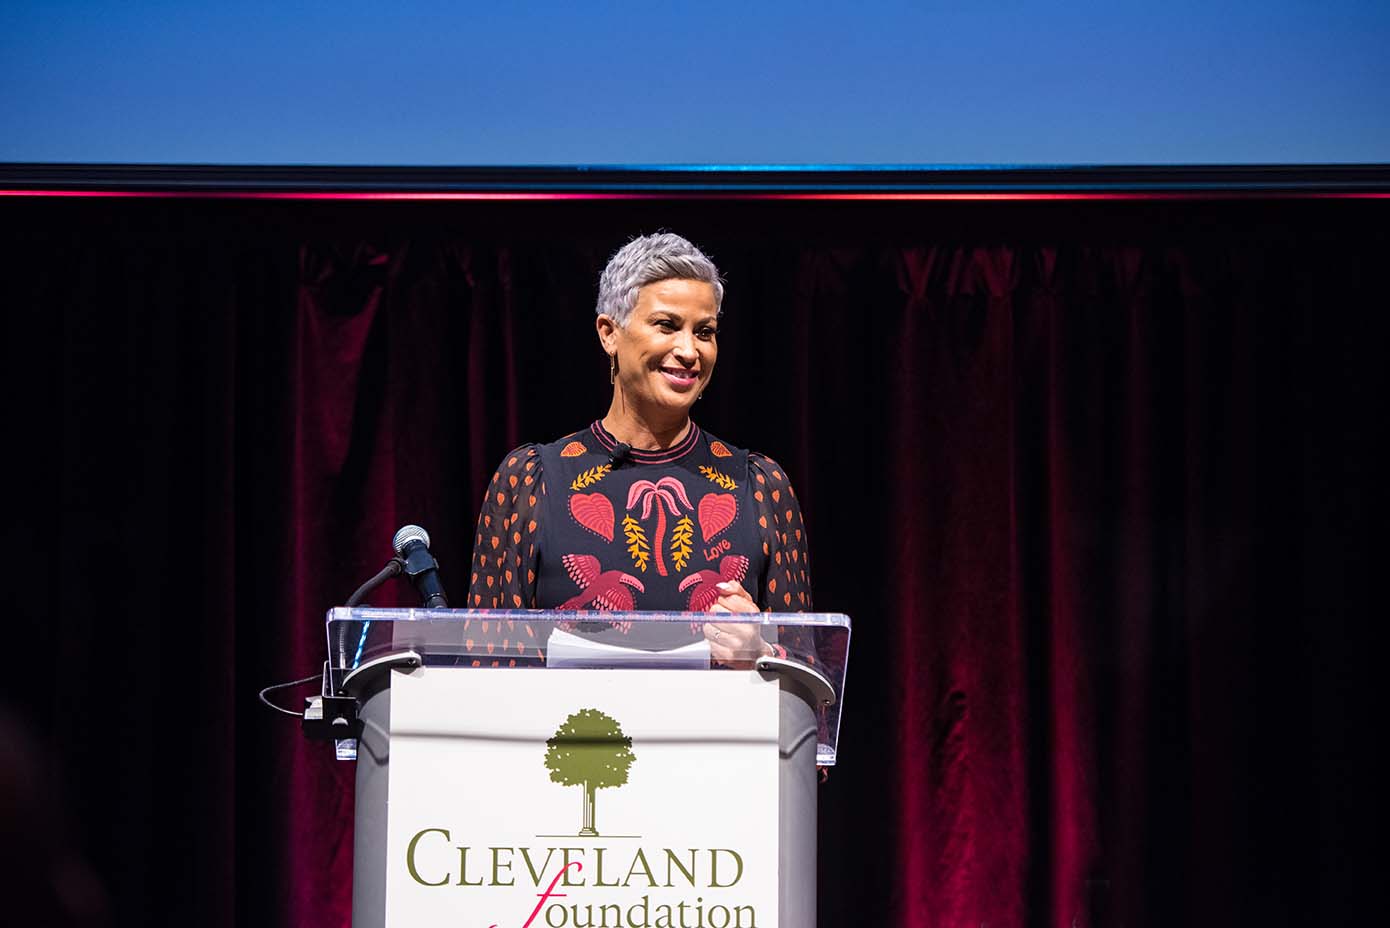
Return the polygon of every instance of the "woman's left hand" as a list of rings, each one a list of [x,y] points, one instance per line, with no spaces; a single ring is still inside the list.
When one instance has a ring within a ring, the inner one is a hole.
[[[704,625],[704,634],[710,644],[711,658],[717,662],[736,666],[740,664],[750,665],[757,657],[773,653],[772,647],[761,639],[759,623],[719,623],[711,622]],[[756,613],[760,611],[750,594],[736,581],[730,580],[718,584],[719,599],[709,607],[708,612],[725,613]]]

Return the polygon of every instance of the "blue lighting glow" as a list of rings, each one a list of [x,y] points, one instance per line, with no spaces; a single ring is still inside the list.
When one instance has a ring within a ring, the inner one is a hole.
[[[558,3],[368,2],[357,0],[215,4],[11,0],[0,6],[0,161],[364,165],[678,165],[683,170],[763,169],[792,164],[833,170],[847,165],[918,166],[1390,162],[1390,4],[1383,0],[1135,3],[1124,0],[828,3],[806,0]]]

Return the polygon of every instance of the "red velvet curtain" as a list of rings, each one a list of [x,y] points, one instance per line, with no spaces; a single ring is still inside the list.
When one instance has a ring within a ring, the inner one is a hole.
[[[775,456],[794,477],[810,531],[817,605],[856,620],[839,766],[822,789],[821,924],[948,925],[1338,924],[1355,914],[1366,891],[1354,839],[1366,836],[1358,782],[1375,565],[1385,345],[1384,209],[1375,202],[1074,203],[1006,206],[717,203],[435,205],[28,201],[5,206],[5,390],[12,477],[5,614],[24,655],[6,678],[7,703],[31,727],[68,824],[59,830],[104,885],[112,924],[348,925],[353,770],[254,701],[259,686],[315,672],[325,652],[321,615],[384,562],[393,528],[412,520],[430,528],[447,586],[462,591],[476,503],[501,454],[523,440],[550,440],[606,409],[606,368],[591,334],[596,273],[626,235],[668,226],[706,246],[729,277],[719,369],[696,418],[719,436]]]

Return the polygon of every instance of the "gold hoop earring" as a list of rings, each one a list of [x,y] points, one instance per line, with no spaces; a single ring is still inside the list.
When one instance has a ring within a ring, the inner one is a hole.
[[[617,368],[616,355],[610,355],[610,384],[614,384],[616,380]]]

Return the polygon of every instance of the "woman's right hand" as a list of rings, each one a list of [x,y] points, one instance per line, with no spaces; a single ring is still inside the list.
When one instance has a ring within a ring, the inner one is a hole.
[[[707,622],[704,626],[704,634],[709,643],[712,661],[734,667],[750,667],[758,657],[774,653],[774,648],[761,638],[759,623],[746,622]],[[760,611],[747,590],[737,581],[730,580],[718,584],[720,598],[707,609],[713,613],[756,613]]]

